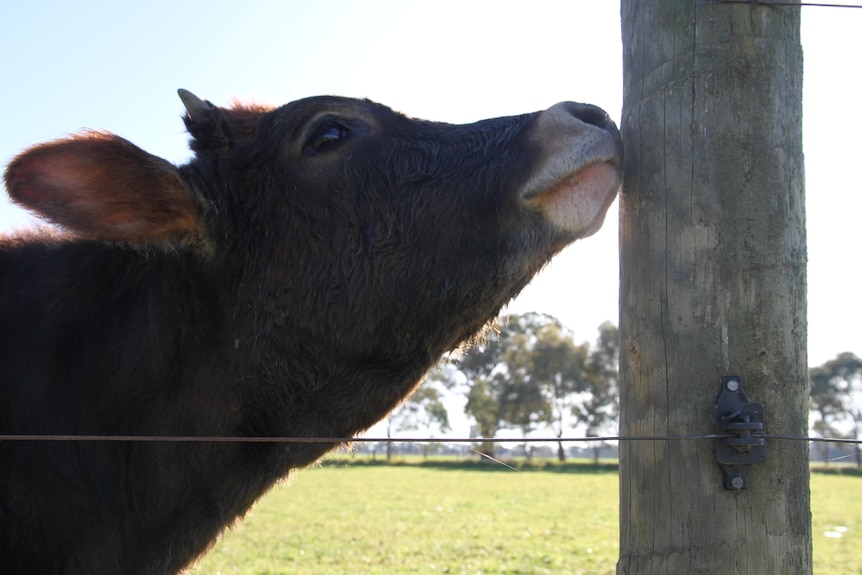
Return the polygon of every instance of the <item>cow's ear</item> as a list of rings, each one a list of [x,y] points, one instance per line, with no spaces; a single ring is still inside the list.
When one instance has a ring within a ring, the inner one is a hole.
[[[174,165],[141,149],[118,136],[100,132],[89,132],[40,145],[23,153],[10,163],[5,175],[7,189],[13,201],[49,220],[83,237],[100,240],[168,244],[198,242],[202,237],[201,207]]]

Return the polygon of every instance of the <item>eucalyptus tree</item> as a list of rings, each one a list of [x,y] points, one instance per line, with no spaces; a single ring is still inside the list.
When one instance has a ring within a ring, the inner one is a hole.
[[[821,365],[810,370],[811,395],[811,408],[819,417],[813,428],[824,437],[841,435],[841,427],[850,428],[850,435],[855,439],[862,437],[862,359],[849,352],[844,352]],[[824,461],[829,462],[829,443],[823,443]],[[857,446],[855,453],[857,466],[862,467],[862,456]]]

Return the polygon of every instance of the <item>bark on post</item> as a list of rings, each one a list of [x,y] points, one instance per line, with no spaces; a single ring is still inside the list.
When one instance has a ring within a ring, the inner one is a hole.
[[[801,118],[802,68],[799,7],[725,4],[698,0],[621,0],[624,53],[624,105],[622,128],[626,149],[626,177],[621,204],[621,435],[674,436],[714,434],[714,407],[721,375],[740,375],[751,400],[765,404],[766,433],[805,435],[807,430],[806,249]],[[812,573],[807,442],[766,440],[767,462],[753,467],[747,491],[726,491],[714,455],[714,440],[678,441],[622,442],[620,486],[621,544],[618,575],[728,573],[756,575]]]

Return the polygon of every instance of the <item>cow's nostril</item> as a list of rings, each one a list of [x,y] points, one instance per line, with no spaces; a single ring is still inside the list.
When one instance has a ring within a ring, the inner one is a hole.
[[[567,104],[568,111],[575,117],[583,122],[606,130],[615,125],[610,116],[601,108],[590,104],[572,103]]]

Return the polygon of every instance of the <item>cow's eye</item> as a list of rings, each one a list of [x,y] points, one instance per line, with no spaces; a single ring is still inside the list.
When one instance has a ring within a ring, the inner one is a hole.
[[[313,150],[319,151],[332,144],[346,137],[351,132],[348,128],[336,122],[328,122],[316,130],[309,139],[306,146]]]

